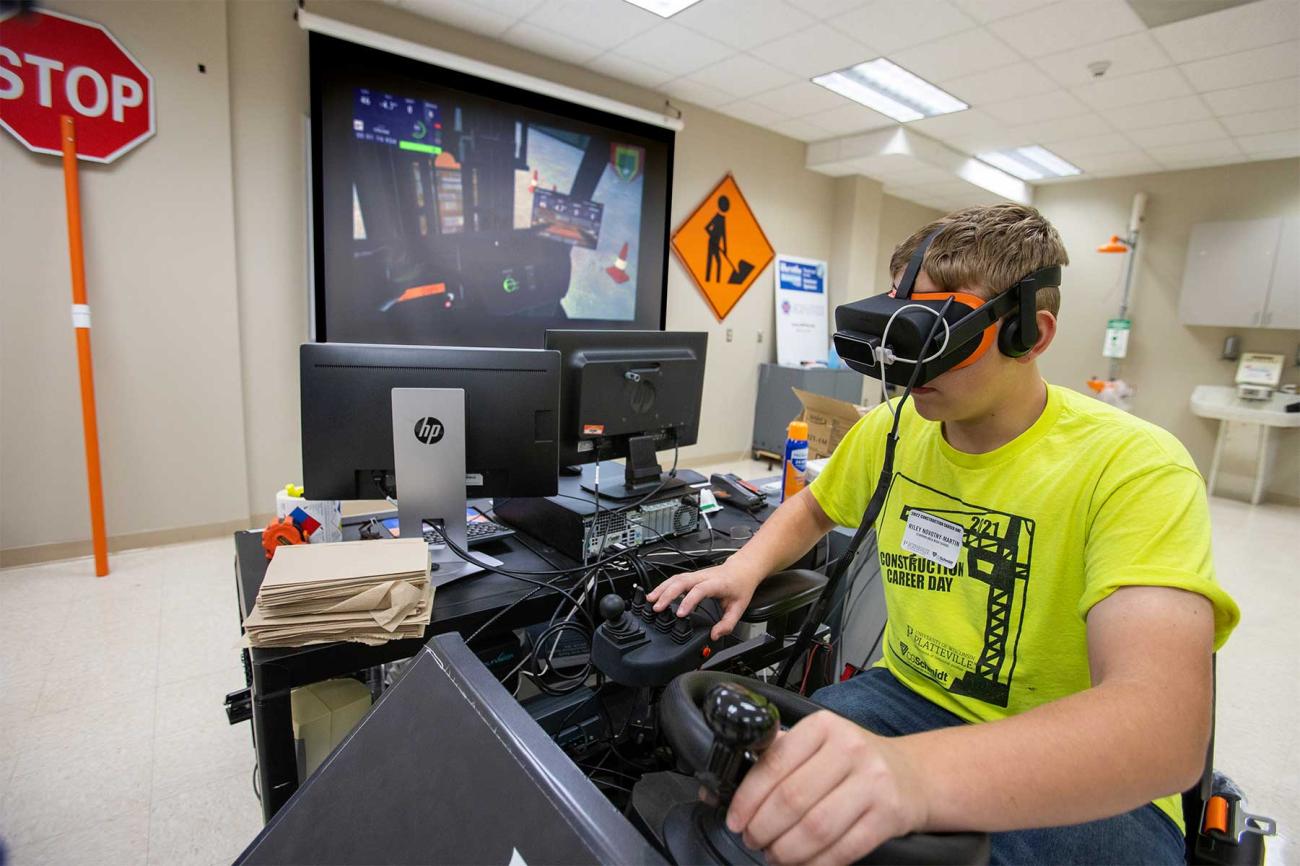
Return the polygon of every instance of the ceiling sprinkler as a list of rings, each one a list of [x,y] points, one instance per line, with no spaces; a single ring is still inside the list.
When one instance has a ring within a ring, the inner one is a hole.
[[[1093,78],[1099,79],[1104,76],[1111,66],[1111,62],[1107,60],[1099,60],[1088,63],[1087,67]]]

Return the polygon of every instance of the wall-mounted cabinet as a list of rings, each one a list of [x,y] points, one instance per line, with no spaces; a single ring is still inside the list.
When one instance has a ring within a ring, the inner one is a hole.
[[[1201,223],[1193,226],[1186,259],[1179,307],[1180,319],[1184,324],[1242,328],[1300,329],[1300,218],[1273,218],[1256,220]]]

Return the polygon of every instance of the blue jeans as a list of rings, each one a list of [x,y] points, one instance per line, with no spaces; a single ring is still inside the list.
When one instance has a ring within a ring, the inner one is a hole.
[[[996,833],[991,835],[991,864],[1185,864],[1184,840],[1176,824],[1152,803],[1111,818],[1071,826]],[[939,728],[962,725],[964,721],[905,687],[885,668],[872,668],[849,680],[820,689],[812,696],[814,701],[881,736],[900,736]]]

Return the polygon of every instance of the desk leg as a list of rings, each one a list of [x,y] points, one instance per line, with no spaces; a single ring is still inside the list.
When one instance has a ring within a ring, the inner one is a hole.
[[[291,701],[288,688],[260,690],[264,673],[263,669],[255,668],[251,711],[257,761],[259,786],[264,822],[268,822],[298,788],[298,777],[296,756],[293,738]]]
[[[1259,440],[1256,464],[1256,477],[1251,499],[1252,505],[1259,504],[1262,500],[1273,463],[1273,442],[1271,434],[1272,428],[1265,424],[1259,424]]]
[[[1222,454],[1227,436],[1229,422],[1225,419],[1220,421],[1217,437],[1207,482],[1207,495],[1213,496]]]

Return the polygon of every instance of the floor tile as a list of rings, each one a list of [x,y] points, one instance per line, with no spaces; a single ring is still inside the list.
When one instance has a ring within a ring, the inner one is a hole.
[[[235,775],[251,782],[255,760],[248,725],[220,727],[200,726],[188,731],[158,737],[153,744],[152,797],[156,801]]]
[[[109,819],[99,821],[32,845],[15,854],[13,866],[142,866],[146,863],[149,837],[149,807],[139,806],[131,811]]]
[[[260,807],[252,791],[251,772],[229,776],[157,801],[153,804],[150,815],[148,863],[160,866],[212,866],[217,863],[229,863],[250,843],[262,827]]]

